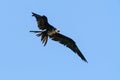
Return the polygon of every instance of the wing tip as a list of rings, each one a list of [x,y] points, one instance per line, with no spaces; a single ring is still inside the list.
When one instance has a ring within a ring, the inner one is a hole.
[[[36,14],[34,12],[30,12],[32,13],[32,17],[33,16]]]
[[[80,58],[84,61],[88,63],[87,59],[86,59],[79,49],[77,48],[76,52]]]
[[[81,59],[84,61],[87,63],[89,62],[85,59]]]

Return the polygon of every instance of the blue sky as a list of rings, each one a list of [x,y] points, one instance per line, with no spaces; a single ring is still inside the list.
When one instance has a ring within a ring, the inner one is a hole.
[[[30,0],[0,0],[0,11],[1,9],[0,18],[0,37],[1,35],[0,44],[0,80],[120,80],[120,35],[120,0],[58,0]],[[34,33],[29,33],[30,30],[38,30],[37,25],[35,19],[31,16],[31,12],[35,12],[41,15],[46,15],[48,18],[50,24],[59,29],[60,29],[61,33],[67,36],[72,38],[77,44],[79,48],[87,59],[88,63],[83,62],[80,58],[69,49],[58,43],[51,40],[49,40],[47,44],[44,48],[39,37],[36,37]]]

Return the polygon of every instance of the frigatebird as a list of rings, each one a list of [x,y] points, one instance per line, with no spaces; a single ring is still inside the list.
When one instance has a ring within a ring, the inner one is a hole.
[[[46,16],[44,15],[42,16],[33,12],[32,13],[32,17],[33,15],[36,19],[38,27],[41,31],[29,31],[32,32],[36,33],[36,34],[39,38],[41,35],[41,40],[44,45],[45,46],[48,40],[48,37],[53,40],[58,42],[69,48],[74,52],[78,54],[78,55],[83,61],[87,62],[87,60],[86,59],[78,48],[75,42],[70,38],[60,33],[61,32],[50,24],[49,25],[48,20]]]

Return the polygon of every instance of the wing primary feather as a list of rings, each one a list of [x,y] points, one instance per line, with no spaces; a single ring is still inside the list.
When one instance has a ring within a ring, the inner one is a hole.
[[[79,57],[81,57],[82,60],[88,63],[88,62],[81,52],[77,47],[76,45],[76,52]]]

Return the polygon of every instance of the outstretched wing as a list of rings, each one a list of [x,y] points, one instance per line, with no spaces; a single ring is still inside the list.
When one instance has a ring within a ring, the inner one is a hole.
[[[48,30],[57,29],[55,28],[51,25],[48,23],[48,21],[47,17],[43,15],[43,16],[40,15],[32,12],[32,17],[33,15],[36,19],[38,26],[39,29],[44,30]]]
[[[78,56],[80,56],[82,60],[84,60],[86,62],[88,61],[86,59],[78,48],[74,41],[71,39],[59,33],[57,33],[52,35],[51,34],[50,38],[55,41],[57,41],[62,44],[69,48],[74,52],[78,54]]]
[[[39,29],[43,30],[47,29],[47,26],[46,25],[48,24],[47,17],[46,16],[42,16],[38,14],[32,12],[32,17],[33,15],[36,19],[38,26]]]

